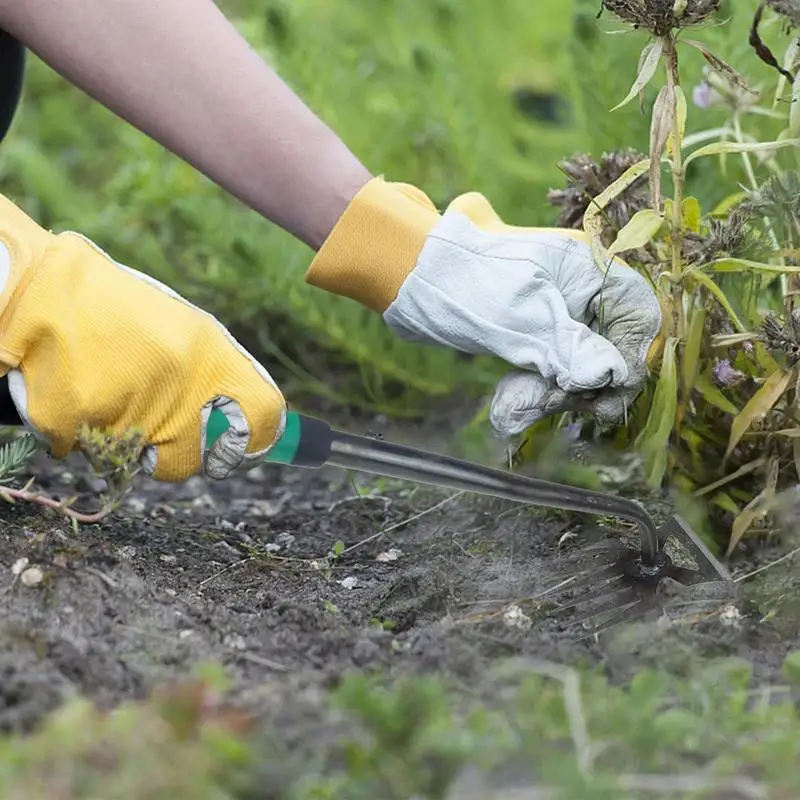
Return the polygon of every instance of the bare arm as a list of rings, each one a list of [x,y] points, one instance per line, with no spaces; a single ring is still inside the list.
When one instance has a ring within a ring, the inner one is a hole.
[[[318,249],[354,195],[372,176],[331,130],[318,119],[249,46],[211,0],[101,0],[0,0],[0,24],[67,79],[191,164],[243,202],[312,247]]]

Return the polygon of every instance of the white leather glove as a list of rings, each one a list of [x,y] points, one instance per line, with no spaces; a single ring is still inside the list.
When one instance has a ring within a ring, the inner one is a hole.
[[[572,230],[522,228],[505,225],[482,195],[470,192],[452,203],[428,235],[414,266],[383,316],[396,335],[408,340],[448,346],[467,353],[496,355],[517,368],[500,381],[491,404],[491,423],[503,435],[517,434],[542,417],[581,406],[587,407],[601,425],[620,424],[625,418],[627,409],[643,387],[648,371],[648,354],[658,339],[663,320],[658,300],[645,278],[616,258],[605,275],[594,263],[585,233]]]

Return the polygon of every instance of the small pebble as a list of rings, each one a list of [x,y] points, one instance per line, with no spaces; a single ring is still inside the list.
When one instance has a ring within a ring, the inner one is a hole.
[[[356,577],[352,576],[348,576],[340,581],[339,582],[342,587],[346,589],[353,589],[357,585],[358,581]]]
[[[131,545],[125,545],[118,548],[116,552],[118,557],[123,560],[131,560],[135,557],[137,552],[135,547]]]
[[[191,504],[193,508],[200,509],[212,510],[215,508],[216,504],[213,498],[207,493],[203,493],[194,499]]]
[[[20,579],[23,585],[29,587],[35,586],[41,583],[44,577],[44,575],[41,569],[35,566],[24,570],[21,575]]]
[[[246,642],[242,636],[235,634],[230,634],[225,637],[223,642],[224,646],[237,650],[245,650],[247,647]]]
[[[742,614],[734,604],[727,604],[722,610],[720,614],[720,619],[723,624],[731,627],[735,627],[739,625],[742,618]]]
[[[275,543],[284,549],[290,549],[296,540],[296,537],[290,533],[286,532],[283,532],[278,534],[275,538]]]
[[[178,635],[180,639],[185,639],[189,637],[194,633],[191,629],[185,629],[180,631]]]
[[[176,563],[177,559],[175,555],[169,554],[164,554],[159,557],[161,561],[166,564],[172,564]]]
[[[278,552],[281,550],[281,546],[276,543],[267,543],[265,546],[266,551],[272,553]]]
[[[157,503],[153,508],[150,515],[152,517],[156,517],[160,515],[167,516],[175,516],[175,509],[168,505],[163,503]]]
[[[140,514],[144,512],[146,508],[146,503],[143,499],[136,497],[131,497],[126,500],[125,505],[129,511],[135,514]]]
[[[255,483],[263,482],[267,476],[265,470],[262,466],[257,466],[246,472],[245,477],[248,482]]]
[[[13,575],[19,576],[22,572],[29,564],[29,559],[26,557],[22,557],[17,560],[12,566],[11,570]]]
[[[506,608],[503,617],[505,623],[511,627],[516,627],[525,630],[531,627],[532,621],[515,603]]]
[[[387,551],[380,553],[376,556],[376,561],[382,562],[386,562],[397,561],[403,553],[400,550],[395,548],[392,548]]]

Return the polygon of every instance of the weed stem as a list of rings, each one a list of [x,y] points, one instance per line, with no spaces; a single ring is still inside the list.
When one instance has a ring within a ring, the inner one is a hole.
[[[686,329],[685,313],[683,305],[683,288],[682,284],[683,268],[683,245],[684,241],[683,216],[684,172],[681,142],[681,122],[677,107],[677,90],[680,84],[676,44],[674,39],[670,34],[666,39],[664,49],[667,85],[673,96],[673,102],[676,106],[672,122],[672,162],[671,167],[673,182],[672,229],[671,233],[672,249],[672,275],[675,305],[678,316],[678,328],[676,332],[679,339],[683,337]]]

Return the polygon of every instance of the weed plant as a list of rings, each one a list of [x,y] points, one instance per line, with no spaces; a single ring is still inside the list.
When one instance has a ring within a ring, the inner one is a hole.
[[[561,223],[582,229],[589,235],[599,269],[615,254],[649,278],[661,301],[666,321],[660,361],[647,388],[629,411],[626,425],[608,436],[620,448],[635,445],[642,457],[647,480],[654,487],[666,485],[706,508],[715,533],[730,556],[744,537],[773,532],[779,493],[797,483],[800,472],[800,420],[797,409],[800,353],[800,309],[796,309],[800,275],[800,149],[799,2],[740,3],[737,14],[749,7],[747,54],[734,67],[696,36],[697,29],[726,26],[720,0],[604,0],[603,13],[613,18],[616,38],[636,37],[641,48],[632,86],[609,114],[641,101],[647,88],[656,86],[656,98],[648,111],[649,135],[640,148],[608,153],[599,163],[584,155],[563,163],[570,185],[549,195],[560,208]],[[702,162],[729,191],[709,207],[688,190],[686,176],[691,167]],[[687,87],[681,70],[684,58],[699,55],[705,64],[702,82]],[[522,439],[521,454],[540,431],[572,422],[567,416],[536,425]],[[733,162],[743,179],[731,188],[728,175]],[[769,80],[754,84],[749,73],[762,74],[766,64]],[[723,120],[703,128],[708,109]],[[687,133],[690,118],[700,126]]]

